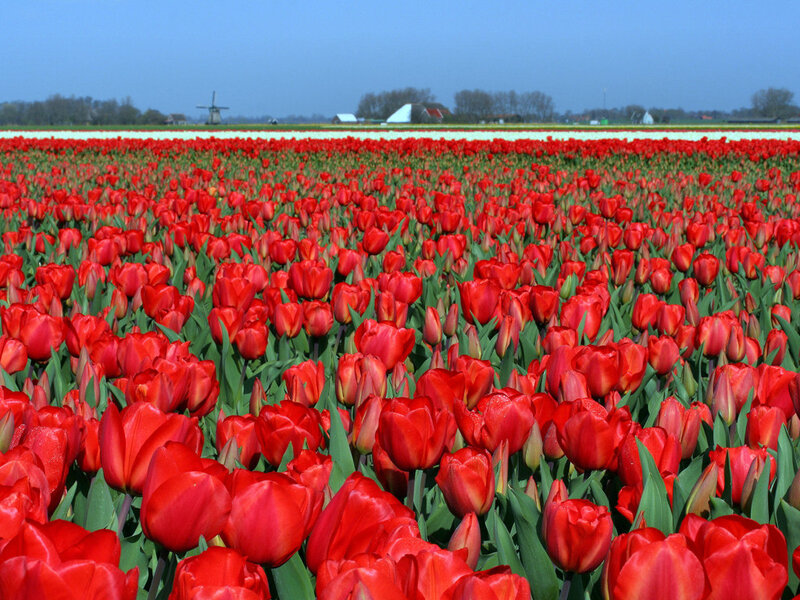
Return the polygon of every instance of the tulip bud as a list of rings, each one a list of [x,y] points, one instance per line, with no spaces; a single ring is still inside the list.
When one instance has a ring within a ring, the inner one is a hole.
[[[505,495],[507,487],[508,477],[508,464],[509,460],[508,449],[508,440],[503,440],[493,453],[492,460],[496,476],[496,481],[495,490],[497,494]]]
[[[533,476],[528,478],[524,492],[527,496],[534,500],[538,509],[541,513],[541,501],[539,493],[538,486]]]
[[[261,409],[261,407],[267,403],[266,396],[261,380],[257,377],[253,384],[249,402],[249,412],[254,416],[259,416]]]
[[[689,397],[692,398],[696,394],[698,385],[692,373],[691,368],[687,362],[683,366],[682,378],[682,382],[686,390]]]
[[[468,342],[468,355],[473,358],[477,359],[481,359],[481,347],[477,329],[471,325],[466,325],[466,331]]]
[[[623,304],[627,304],[631,302],[633,298],[635,291],[635,285],[633,280],[628,280],[625,284],[622,289],[621,300]]]
[[[569,298],[574,294],[575,288],[577,284],[577,275],[574,273],[570,273],[565,279],[559,291],[559,294],[562,299],[565,300]]]
[[[451,304],[446,316],[443,328],[443,332],[447,337],[451,337],[455,335],[457,331],[458,321],[458,304]]]
[[[13,412],[9,411],[0,419],[0,453],[4,453],[9,450],[14,434],[15,429]]]
[[[702,516],[708,515],[710,508],[709,500],[715,494],[717,487],[719,468],[715,462],[711,462],[706,468],[696,482],[691,491],[686,506],[686,513]]]
[[[707,403],[711,405],[712,416],[715,420],[717,415],[720,414],[724,422],[729,426],[735,421],[737,412],[735,399],[729,378],[724,376],[717,380],[713,372],[709,380],[707,391]]]
[[[799,468],[795,475],[789,488],[788,494],[786,498],[789,504],[800,511],[800,470]]]
[[[231,472],[236,468],[236,463],[239,459],[240,454],[240,450],[236,443],[235,437],[231,437],[225,444],[219,454],[218,461]]]
[[[452,535],[448,544],[447,549],[453,552],[463,549],[467,550],[466,562],[469,567],[474,570],[480,557],[481,541],[480,525],[476,514],[473,512],[464,516],[461,522]]]
[[[750,508],[756,484],[764,469],[765,462],[757,460],[753,460],[749,468],[743,484],[740,502],[741,507],[748,512],[750,512]]]
[[[426,313],[423,328],[423,340],[428,344],[432,346],[438,345],[442,339],[442,327],[439,314],[435,307],[430,306],[426,308]]]
[[[524,462],[532,471],[536,471],[539,466],[543,452],[543,440],[540,428],[538,423],[534,421],[529,435],[522,448],[523,458]]]
[[[500,358],[504,357],[506,352],[509,348],[513,341],[513,330],[515,326],[514,319],[507,315],[502,318],[496,341],[495,348],[496,352]]]

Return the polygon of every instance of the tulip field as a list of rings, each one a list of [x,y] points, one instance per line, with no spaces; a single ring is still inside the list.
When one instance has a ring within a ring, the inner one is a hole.
[[[800,141],[774,139],[542,140],[344,139],[0,139],[0,599],[92,599],[345,600],[790,599],[800,588]]]

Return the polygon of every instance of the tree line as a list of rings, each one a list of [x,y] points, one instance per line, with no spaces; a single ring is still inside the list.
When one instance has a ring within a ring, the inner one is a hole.
[[[519,93],[515,91],[490,92],[478,89],[470,90],[464,89],[454,95],[454,107],[447,120],[454,122],[477,122],[503,118],[514,120],[548,122],[554,119],[556,114],[552,97],[539,91]],[[436,98],[429,88],[406,87],[377,93],[370,92],[362,95],[355,113],[358,117],[370,120],[384,120],[404,104],[413,103],[436,104]]]
[[[560,114],[556,111],[552,97],[540,91],[526,92],[507,91],[493,92],[480,89],[465,89],[455,93],[453,109],[447,120],[454,122],[485,122],[493,120],[536,122],[544,122],[606,119],[615,122],[639,122],[648,110],[656,123],[678,122],[708,117],[715,119],[748,118],[761,119],[786,119],[800,117],[800,108],[793,102],[794,94],[789,89],[770,87],[755,92],[751,98],[751,105],[730,111],[710,110],[690,111],[679,108],[663,108],[653,107],[646,109],[643,105],[631,104],[619,107],[586,109],[579,113],[570,111]],[[436,99],[429,88],[409,87],[376,93],[372,92],[363,95],[356,111],[357,116],[365,119],[384,120],[404,104],[411,103],[435,103]]]
[[[0,103],[0,125],[47,126],[117,125],[156,125],[165,123],[166,115],[155,109],[149,109],[142,111],[135,107],[129,97],[119,101],[115,99],[97,100],[88,96],[80,97],[71,96],[67,97],[55,94],[42,101],[13,101]]]

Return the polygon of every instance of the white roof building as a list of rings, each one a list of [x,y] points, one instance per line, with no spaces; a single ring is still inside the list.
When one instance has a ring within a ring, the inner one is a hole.
[[[339,123],[357,123],[358,121],[357,117],[351,113],[337,113],[334,118],[334,122]]]

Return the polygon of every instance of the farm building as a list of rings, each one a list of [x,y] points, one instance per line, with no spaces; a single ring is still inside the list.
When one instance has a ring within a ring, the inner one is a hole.
[[[338,113],[333,117],[332,122],[334,124],[351,124],[358,123],[358,119],[354,114],[350,113]]]
[[[440,103],[410,103],[404,105],[386,119],[386,123],[431,124],[442,123],[446,117],[450,115],[450,111]]]

